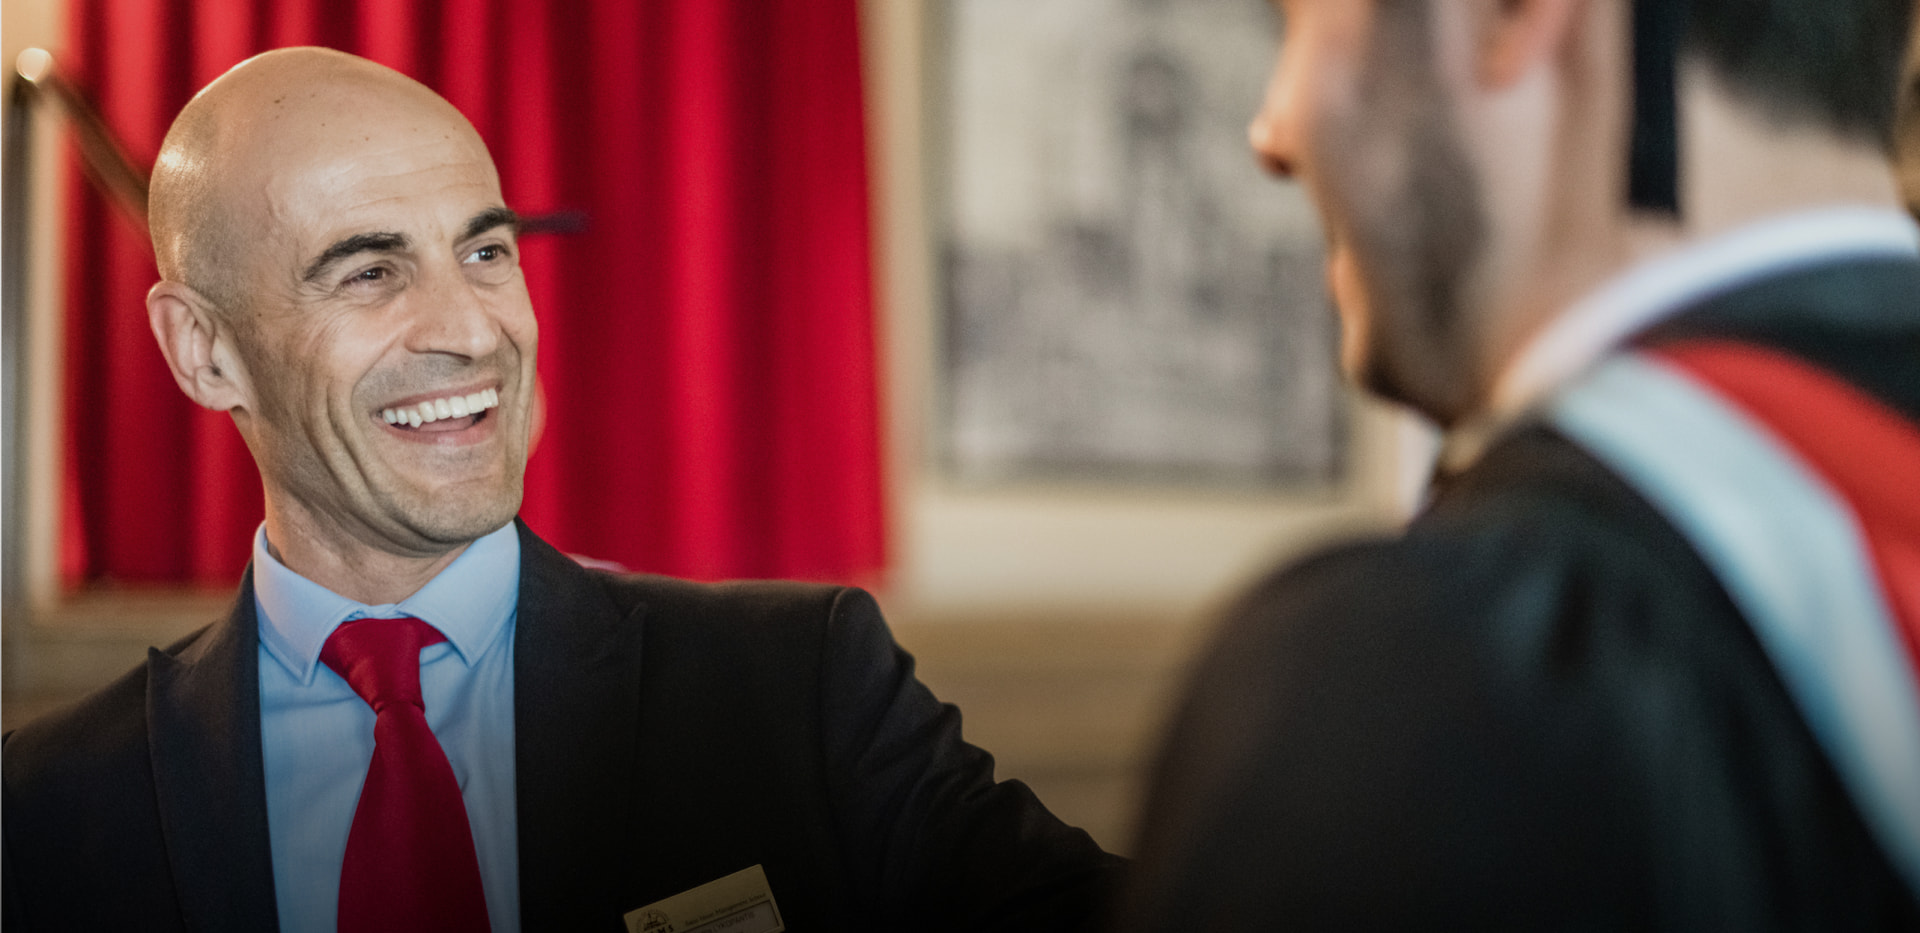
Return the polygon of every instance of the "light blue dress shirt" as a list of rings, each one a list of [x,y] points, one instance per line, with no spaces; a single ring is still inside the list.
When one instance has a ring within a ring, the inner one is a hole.
[[[318,660],[326,640],[340,623],[353,619],[411,616],[427,621],[448,639],[421,652],[421,683],[427,722],[445,750],[461,790],[473,833],[493,933],[519,931],[513,692],[513,643],[521,548],[512,523],[473,543],[425,587],[397,604],[368,606],[339,595],[292,572],[269,553],[263,525],[253,548],[254,587],[259,618],[259,689],[270,842],[280,927],[286,933],[335,930],[341,867],[354,812],[374,748],[374,712],[342,679]]]

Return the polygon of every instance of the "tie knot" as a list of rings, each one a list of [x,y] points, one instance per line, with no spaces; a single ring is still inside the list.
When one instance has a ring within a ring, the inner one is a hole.
[[[346,680],[350,687],[378,713],[391,703],[399,701],[423,708],[419,676],[419,653],[423,648],[445,641],[445,636],[421,619],[404,617],[393,619],[361,619],[342,623],[328,639],[321,653],[321,661]]]

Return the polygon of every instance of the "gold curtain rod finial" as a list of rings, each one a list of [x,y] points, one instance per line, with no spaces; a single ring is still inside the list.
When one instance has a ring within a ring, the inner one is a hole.
[[[47,50],[36,47],[31,47],[22,51],[16,59],[16,70],[19,75],[30,82],[38,83],[53,72],[53,57]]]

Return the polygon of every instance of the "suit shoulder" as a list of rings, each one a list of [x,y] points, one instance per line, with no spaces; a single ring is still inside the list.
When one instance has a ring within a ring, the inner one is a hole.
[[[644,643],[656,658],[700,656],[705,664],[752,664],[757,661],[792,670],[797,658],[812,659],[803,666],[810,669],[834,657],[885,650],[891,646],[891,635],[872,596],[856,587],[789,581],[753,581],[699,582],[654,575],[592,572],[622,613],[634,613],[643,619]]]
[[[9,808],[67,795],[79,789],[100,787],[97,775],[128,772],[144,768],[148,755],[146,720],[147,671],[144,663],[101,689],[72,704],[40,716],[7,736],[0,762]]]
[[[561,553],[521,524],[522,598],[548,599],[566,596],[588,596],[580,608],[586,611],[609,611],[624,617],[642,611],[650,627],[683,619],[696,620],[705,626],[748,625],[775,620],[789,621],[809,617],[827,618],[838,608],[873,602],[864,592],[847,586],[792,581],[750,580],[703,582],[655,574],[606,569]],[[592,605],[603,597],[606,604]]]
[[[622,610],[645,606],[649,620],[681,618],[697,619],[706,624],[729,624],[750,625],[774,622],[789,624],[801,619],[827,619],[839,607],[873,601],[869,595],[857,588],[828,584],[787,581],[755,580],[700,582],[658,575],[589,571]]]
[[[89,786],[86,776],[145,769],[147,758],[147,704],[148,664],[144,661],[105,686],[64,707],[50,711],[7,735],[4,745],[4,783],[11,802],[31,796]],[[203,628],[164,649],[149,649],[172,657],[188,650],[209,631]]]

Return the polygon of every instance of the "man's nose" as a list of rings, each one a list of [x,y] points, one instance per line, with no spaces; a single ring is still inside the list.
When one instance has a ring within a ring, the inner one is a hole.
[[[1269,174],[1281,179],[1292,179],[1295,174],[1294,165],[1285,148],[1280,145],[1280,137],[1274,121],[1269,119],[1266,110],[1261,110],[1249,125],[1249,142],[1262,169]]]
[[[479,290],[463,276],[455,272],[431,277],[431,281],[412,296],[409,349],[421,353],[441,353],[476,359],[490,355],[498,348],[503,336],[502,328],[492,309]]]
[[[1295,126],[1295,89],[1283,61],[1276,64],[1264,98],[1248,128],[1249,142],[1263,170],[1276,177],[1291,180],[1297,173]]]

